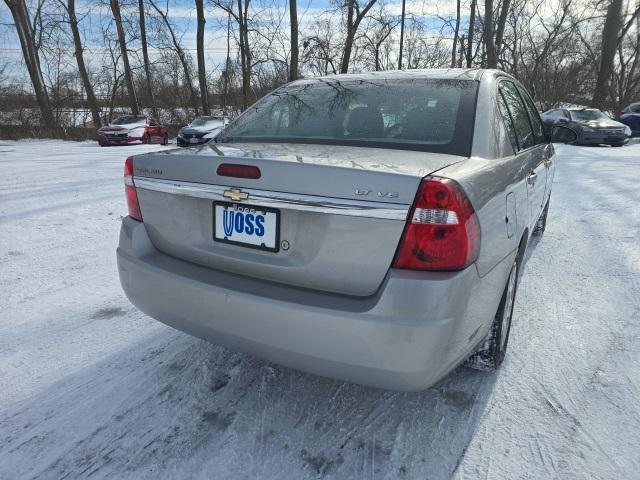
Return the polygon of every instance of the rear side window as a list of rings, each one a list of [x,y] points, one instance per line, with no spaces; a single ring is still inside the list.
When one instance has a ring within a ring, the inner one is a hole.
[[[525,91],[521,90],[520,93],[525,102],[526,107],[528,112],[535,139],[536,144],[544,143],[545,142],[543,126],[538,112],[533,102],[529,96]]]
[[[527,110],[519,93],[515,85],[512,82],[504,81],[499,84],[499,89],[504,98],[505,102],[514,124],[518,142],[519,150],[523,150],[531,147],[535,145],[536,141],[534,133],[532,129]]]
[[[498,92],[498,105],[500,113],[505,125],[511,143],[515,153],[518,151],[518,147],[516,134],[514,124],[505,102],[505,100],[501,92]]]

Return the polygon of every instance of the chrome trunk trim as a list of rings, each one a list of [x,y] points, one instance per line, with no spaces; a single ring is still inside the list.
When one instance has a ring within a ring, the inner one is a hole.
[[[267,207],[337,215],[395,220],[402,221],[406,220],[410,206],[403,204],[332,198],[302,194],[295,194],[243,188],[242,191],[249,194],[248,204]],[[228,202],[229,200],[223,196],[223,192],[233,187],[152,178],[146,177],[134,176],[134,181],[136,188],[178,195]]]

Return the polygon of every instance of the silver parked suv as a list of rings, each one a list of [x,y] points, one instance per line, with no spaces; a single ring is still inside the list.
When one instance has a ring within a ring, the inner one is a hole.
[[[215,143],[197,149],[162,151],[128,158],[124,169],[129,215],[123,220],[117,256],[121,283],[129,299],[143,312],[169,325],[199,337],[288,366],[322,375],[390,389],[417,390],[429,387],[462,362],[486,369],[498,367],[505,356],[519,271],[531,234],[544,231],[555,166],[553,146],[546,141],[539,115],[526,91],[511,76],[492,70],[429,70],[333,76],[292,82],[263,98],[222,131]]]

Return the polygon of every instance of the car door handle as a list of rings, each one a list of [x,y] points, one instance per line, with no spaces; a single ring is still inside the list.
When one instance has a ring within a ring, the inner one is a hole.
[[[532,186],[534,186],[537,180],[537,175],[533,170],[527,177],[527,183]]]

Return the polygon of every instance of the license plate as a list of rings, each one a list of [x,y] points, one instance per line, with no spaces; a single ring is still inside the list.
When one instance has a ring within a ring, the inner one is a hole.
[[[280,214],[279,210],[257,206],[223,202],[214,202],[213,207],[213,237],[215,241],[275,252],[279,251],[279,232]]]
[[[189,138],[189,143],[195,144],[198,143],[199,139],[197,138],[191,138],[190,140]]]

